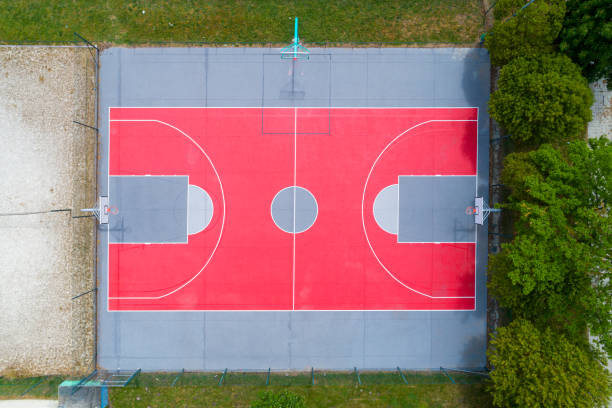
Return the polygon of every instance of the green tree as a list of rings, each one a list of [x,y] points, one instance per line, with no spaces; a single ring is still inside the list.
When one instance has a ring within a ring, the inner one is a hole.
[[[541,328],[550,326],[565,334],[573,341],[587,347],[586,330],[599,337],[599,341],[608,354],[612,355],[612,226],[610,211],[612,200],[612,142],[603,138],[588,141],[573,141],[562,152],[549,145],[543,145],[537,150],[526,153],[513,153],[506,157],[501,180],[512,190],[503,207],[515,215],[515,237],[510,243],[503,245],[500,254],[490,256],[489,267],[490,271],[489,288],[502,306],[510,308],[515,316],[528,319]]]
[[[605,407],[611,393],[610,375],[600,362],[588,353],[572,344],[563,337],[548,329],[541,331],[525,320],[513,321],[509,326],[500,328],[492,340],[488,353],[492,366],[490,390],[492,394],[494,405],[501,407],[519,407],[523,408],[538,407],[554,408],[559,407],[578,407],[582,408]]]
[[[608,0],[568,0],[567,5],[567,13],[565,17],[561,34],[560,50],[572,58],[574,62],[580,66],[585,77],[591,82],[605,77],[608,81],[608,88],[612,87],[610,80],[612,76],[612,2]]]
[[[565,10],[565,0],[537,0],[524,7],[528,2],[527,0],[499,0],[496,4],[494,10],[495,23],[492,29],[485,37],[485,46],[489,51],[492,63],[499,66],[503,65],[515,58],[521,56],[535,56],[554,51],[554,43],[562,27]]]
[[[574,139],[581,136],[591,118],[591,106],[593,102],[593,95],[579,68],[565,55],[543,55],[535,58],[516,58],[501,69],[497,90],[491,96],[489,103],[489,110],[491,114],[511,136],[515,142],[528,144],[536,144]]]

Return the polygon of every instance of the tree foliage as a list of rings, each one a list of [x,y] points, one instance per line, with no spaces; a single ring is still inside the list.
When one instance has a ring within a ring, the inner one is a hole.
[[[554,51],[554,43],[561,29],[565,12],[565,0],[541,0],[535,1],[525,7],[527,0],[500,0],[495,4],[494,15],[496,22],[485,38],[485,46],[489,50],[492,63],[500,66],[506,64],[514,58],[521,56],[535,56]]]
[[[603,78],[608,79],[608,87],[612,86],[610,82],[612,78],[612,2],[608,0],[568,0],[567,5],[567,13],[564,20],[561,35],[560,49],[572,58],[574,62],[580,66],[584,75],[590,82]]]
[[[551,326],[567,334],[571,340],[587,345],[586,330],[590,328],[591,334],[599,336],[599,340],[608,354],[612,355],[612,226],[610,211],[612,201],[612,142],[604,138],[588,141],[577,141],[570,143],[563,152],[548,145],[543,145],[537,150],[526,153],[514,153],[507,156],[502,175],[502,182],[512,190],[504,207],[516,216],[514,240],[504,246],[499,254],[491,256],[489,264],[490,274],[489,288],[502,306],[509,307],[516,316],[529,319],[539,327]]]
[[[548,408],[563,407],[605,407],[611,393],[610,375],[600,362],[595,359],[588,353],[572,344],[549,329],[541,331],[527,321],[518,319],[508,326],[500,328],[491,342],[492,347],[488,352],[490,361],[494,368],[491,374],[492,383],[490,389],[493,395],[494,405],[501,407],[544,407]]]
[[[591,106],[593,102],[593,94],[577,66],[565,55],[543,55],[535,58],[516,58],[501,69],[497,90],[490,96],[489,109],[492,116],[497,120],[516,142],[530,144],[560,141],[578,138],[584,131],[591,118]]]

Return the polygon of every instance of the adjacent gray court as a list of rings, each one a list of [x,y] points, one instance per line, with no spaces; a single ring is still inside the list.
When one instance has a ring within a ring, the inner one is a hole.
[[[445,367],[481,368],[485,366],[486,328],[486,290],[487,232],[481,227],[474,232],[473,225],[456,225],[445,216],[449,197],[455,196],[454,205],[465,208],[465,201],[479,194],[488,199],[488,155],[489,121],[487,106],[489,91],[490,66],[487,50],[462,48],[311,49],[311,60],[299,63],[293,72],[289,70],[291,62],[281,61],[276,48],[109,48],[101,54],[100,91],[100,123],[102,144],[99,161],[99,195],[122,196],[119,208],[123,225],[110,225],[112,242],[165,242],[182,240],[212,217],[205,199],[198,205],[201,225],[192,225],[186,213],[188,183],[178,177],[167,184],[146,187],[143,183],[154,182],[143,177],[130,187],[112,178],[108,185],[108,106],[223,107],[478,107],[478,177],[452,187],[443,180],[398,180],[397,191],[390,190],[389,195],[399,197],[397,208],[387,203],[385,212],[400,211],[396,232],[400,240],[429,239],[477,240],[476,311],[447,311],[187,312],[107,312],[107,233],[98,233],[99,320],[98,363],[103,368],[158,370],[283,369],[302,369],[401,368],[423,369]],[[303,194],[303,215],[286,212],[302,191],[290,189],[271,210],[271,215],[280,226],[290,232],[300,232],[317,216],[312,202]],[[182,215],[185,223],[164,230],[172,234],[159,234],[153,229],[144,230],[131,224],[135,217],[149,217],[154,224]],[[167,203],[163,209],[153,207],[150,215],[130,213],[131,200],[159,200]],[[402,212],[404,202],[406,207],[431,209],[429,220],[441,219],[440,228],[423,218],[421,228],[412,227],[415,215]],[[325,121],[317,121],[316,128],[297,129],[299,133],[330,133]],[[287,131],[275,128],[263,109],[262,134]],[[433,191],[426,199],[408,192],[419,189]],[[385,223],[393,230],[393,222],[387,217]],[[151,197],[161,190],[164,197]]]

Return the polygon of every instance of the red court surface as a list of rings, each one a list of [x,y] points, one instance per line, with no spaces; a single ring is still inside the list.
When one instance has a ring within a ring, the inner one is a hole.
[[[110,108],[109,175],[189,175],[189,183],[208,191],[214,205],[214,217],[206,229],[189,237],[188,244],[109,244],[108,259],[109,310],[453,310],[475,310],[475,243],[397,243],[397,237],[382,230],[375,222],[371,206],[379,190],[397,182],[399,175],[477,175],[477,108],[333,108]],[[279,191],[294,184],[310,191],[317,201],[318,213],[315,223],[305,231],[294,235],[280,230],[271,218],[271,202]]]

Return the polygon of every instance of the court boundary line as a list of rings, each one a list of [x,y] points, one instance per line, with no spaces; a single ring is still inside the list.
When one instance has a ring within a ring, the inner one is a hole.
[[[108,292],[107,295],[107,312],[112,313],[119,312],[151,312],[155,313],[164,312],[195,312],[199,313],[216,312],[296,312],[398,312],[472,312],[477,310],[477,271],[478,263],[477,254],[478,243],[477,238],[474,243],[475,269],[475,277],[474,296],[465,299],[473,299],[473,309],[296,309],[220,309],[216,310],[206,309],[195,310],[191,309],[161,310],[150,310],[132,309],[110,310]],[[475,177],[476,189],[478,193],[478,186],[479,132],[478,123],[480,119],[479,107],[469,106],[460,106],[444,107],[440,106],[428,107],[421,106],[417,107],[395,106],[384,107],[378,106],[371,106],[313,107],[305,106],[301,109],[396,109],[400,110],[411,109],[457,109],[461,110],[476,109],[477,113],[477,119],[457,120],[432,120],[436,121],[471,121],[477,123],[477,129],[476,146],[477,150],[476,161],[476,172]],[[194,106],[190,107],[164,106],[108,106],[109,125],[108,144],[108,172],[110,176],[110,121],[134,121],[112,119],[110,114],[111,108],[120,109],[267,109],[289,109],[293,107],[275,107],[253,106],[241,107],[231,106]],[[110,270],[108,260],[108,241],[107,244],[107,284],[109,283],[108,276]],[[222,194],[223,208],[223,220],[225,220],[225,198]],[[363,199],[362,201],[362,225],[363,223]],[[476,238],[479,232],[476,228],[475,232]],[[222,230],[218,240],[220,241],[222,235]],[[221,189],[222,185],[219,178]],[[150,121],[162,122],[156,120]]]
[[[374,161],[369,171],[364,184],[362,196],[361,211],[362,225],[365,237],[371,252],[379,264],[388,275],[399,284],[409,290],[422,296],[432,299],[474,299],[474,310],[476,310],[476,292],[477,294],[476,282],[475,283],[473,296],[433,296],[419,291],[409,286],[396,277],[382,262],[379,258],[370,241],[365,224],[365,196],[368,183],[375,167],[385,152],[399,139],[406,134],[414,129],[429,123],[460,122],[476,122],[478,125],[478,115],[476,119],[455,119],[451,120],[445,119],[434,119],[421,122],[403,131],[389,142],[380,152]],[[475,177],[477,183],[478,173],[477,175],[478,150],[476,156],[476,172]],[[476,281],[477,268],[475,259],[474,273]],[[477,125],[476,138],[476,145],[478,145],[478,127]],[[477,245],[477,241],[473,242],[475,248]]]
[[[296,237],[295,228],[295,211],[297,195],[297,107],[294,106],[293,109],[293,234],[293,256],[292,260],[291,291],[291,309],[295,311],[295,235]],[[293,74],[295,74],[295,61],[293,65],[294,66],[293,70],[294,70]],[[315,221],[317,220],[315,217]]]
[[[296,207],[297,185],[297,107],[294,107],[294,146],[293,169],[293,219],[292,242],[293,240],[292,249],[292,310],[295,310],[295,286],[296,264]],[[294,70],[295,68],[295,62],[294,64]],[[316,217],[315,220],[316,223]]]
[[[479,159],[479,126],[480,112],[479,107],[476,107],[476,168],[475,187],[476,197],[478,197]],[[477,278],[478,258],[477,260],[478,250],[478,227],[477,225],[474,231],[475,236],[474,241],[475,242],[474,249],[474,266],[475,270],[474,277],[474,296],[475,294],[474,308],[476,309]],[[485,242],[485,246],[487,249],[487,258],[488,256],[488,226],[487,231]],[[487,172],[487,186],[489,186],[489,175]],[[487,306],[486,304],[487,300],[485,298],[485,312]],[[486,289],[486,282],[485,287]]]
[[[189,309],[175,309],[171,310],[155,309],[151,310],[131,309],[111,310],[107,309],[108,313],[136,312],[143,313],[215,313],[219,312],[224,313],[230,313],[234,312],[243,313],[252,312],[263,313],[286,312],[286,313],[299,312],[315,313],[316,312],[340,312],[353,313],[376,312],[472,312],[477,311],[475,307],[472,309],[217,309],[203,309],[199,310]],[[474,299],[474,305],[477,303]]]
[[[169,292],[161,296],[133,297],[111,297],[108,292],[110,288],[110,231],[107,229],[107,286],[107,311],[109,311],[109,306],[110,300],[157,300],[168,296],[174,294],[188,285],[199,276],[208,265],[212,259],[220,243],[222,237],[225,224],[226,212],[226,203],[224,191],[221,179],[215,166],[211,159],[202,147],[191,137],[180,129],[172,125],[157,119],[111,119],[110,113],[111,107],[108,108],[109,120],[108,151],[108,178],[107,182],[110,190],[110,177],[111,137],[110,130],[111,122],[145,122],[158,123],[169,127],[179,132],[196,146],[206,158],[210,164],[217,178],[220,187],[223,213],[221,227],[217,241],[213,250],[205,263],[197,273],[181,285]]]
[[[387,107],[375,106],[328,106],[330,107],[322,106],[252,106],[174,106],[109,106],[109,108],[118,109],[292,109],[296,108],[301,109],[448,109],[446,110],[455,109],[465,110],[470,109],[478,109],[478,107],[470,106],[458,106],[451,107],[439,106],[425,107],[421,106],[417,107],[408,107],[404,106],[400,107],[392,106]]]

